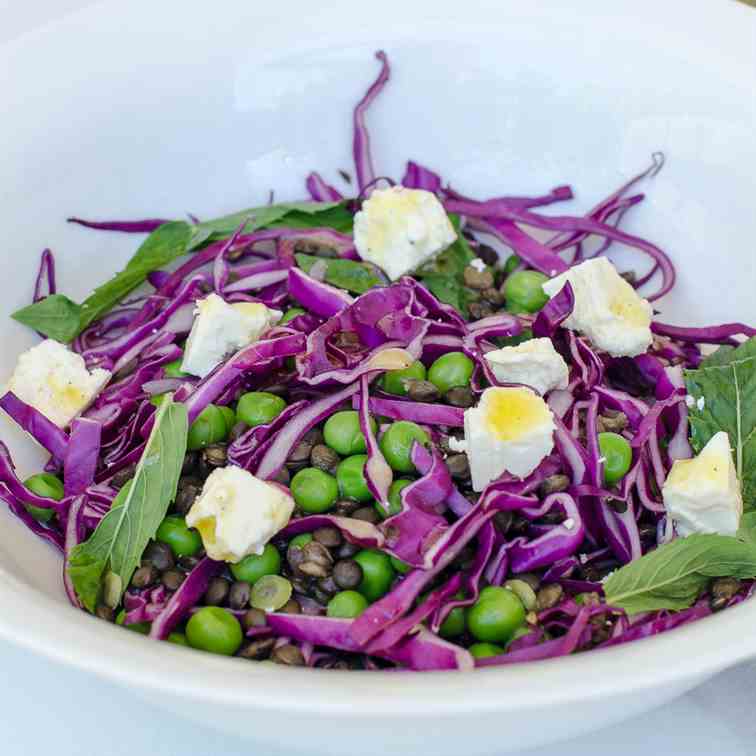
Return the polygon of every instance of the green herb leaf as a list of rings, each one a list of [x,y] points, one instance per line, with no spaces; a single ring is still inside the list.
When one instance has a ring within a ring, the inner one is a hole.
[[[623,608],[630,614],[663,609],[680,610],[691,606],[705,587],[709,579],[717,577],[734,577],[743,579],[756,577],[756,545],[731,537],[712,534],[696,534],[683,538],[679,538],[658,548],[612,573],[603,584],[607,604]]]
[[[200,223],[193,230],[193,236],[189,249],[196,249],[207,241],[227,238],[237,231],[243,221],[247,220],[243,233],[250,233],[262,228],[288,227],[297,228],[327,227],[346,232],[351,232],[353,216],[346,206],[345,202],[315,203],[285,203],[248,209]]]
[[[110,510],[101,521],[92,535],[71,551],[67,569],[75,590],[85,608],[94,613],[99,597],[104,595],[112,607],[118,603],[140,561],[143,551],[165,517],[169,504],[175,497],[186,449],[188,426],[186,407],[167,398],[161,405],[155,419],[154,425],[132,480],[121,489]]]
[[[703,409],[694,404],[689,411],[692,446],[698,453],[714,434],[720,431],[727,432],[734,451],[735,466],[742,486],[745,508],[756,507],[756,337],[736,348],[725,351],[719,350],[707,359],[707,366],[685,372],[687,390],[696,401],[703,398]]]
[[[81,307],[65,296],[60,294],[53,294],[33,304],[16,311],[12,316],[17,321],[61,342],[67,342],[71,340],[78,334],[81,316]]]
[[[427,287],[435,297],[444,303],[452,306],[465,317],[468,315],[468,305],[477,298],[475,293],[466,287],[456,278],[434,273],[433,275],[425,275],[422,279],[423,285]]]
[[[297,264],[306,274],[318,262],[325,263],[325,281],[332,285],[358,294],[362,294],[375,286],[380,285],[382,281],[370,265],[347,259],[325,258],[303,254],[295,254]]]
[[[743,514],[737,534],[737,538],[742,541],[756,545],[756,511],[751,511]]]
[[[345,202],[332,203],[291,203],[252,208],[193,226],[183,221],[174,221],[163,224],[147,237],[124,269],[98,288],[80,305],[61,295],[53,295],[12,314],[15,319],[51,337],[64,342],[70,341],[89,325],[113,308],[128,294],[143,283],[151,272],[161,269],[183,255],[199,248],[210,241],[219,240],[230,237],[244,220],[248,219],[245,229],[246,234],[267,227],[290,227],[294,228],[327,227],[343,231],[352,231],[352,215]]]

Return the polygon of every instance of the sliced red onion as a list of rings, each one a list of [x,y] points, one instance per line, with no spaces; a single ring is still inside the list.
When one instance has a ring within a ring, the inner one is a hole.
[[[0,441],[0,484],[4,485],[13,496],[27,504],[44,509],[51,509],[61,515],[65,513],[67,506],[64,502],[55,499],[39,496],[25,486],[17,476],[9,450],[4,443]]]
[[[64,458],[69,442],[69,436],[49,419],[33,407],[20,400],[16,395],[9,391],[0,398],[0,408],[6,412],[19,426],[33,437],[36,441],[50,452],[56,459],[60,460]]]
[[[575,302],[574,293],[571,285],[568,280],[560,291],[548,301],[535,318],[532,329],[535,337],[540,338],[544,337],[551,338],[557,330],[572,313]]]
[[[318,172],[311,172],[306,179],[306,187],[312,199],[317,202],[324,202],[339,201],[343,200],[343,195],[337,190],[326,182]]]
[[[359,412],[359,419],[361,431],[366,441],[367,451],[367,458],[364,469],[364,475],[368,488],[376,501],[388,508],[388,492],[393,480],[393,471],[386,461],[380,448],[372,428],[371,422],[369,398],[369,379],[367,375],[362,375],[360,379]],[[354,394],[353,401],[359,397]]]
[[[273,478],[281,469],[295,446],[312,427],[327,417],[343,403],[351,398],[359,389],[359,384],[353,384],[336,393],[331,394],[311,403],[309,407],[299,412],[275,437],[257,466],[256,475],[263,479]]]
[[[413,161],[408,161],[404,176],[400,183],[405,187],[413,189],[421,189],[438,194],[441,190],[441,179],[439,175]]]
[[[309,533],[321,527],[336,527],[349,542],[367,548],[382,548],[384,544],[384,534],[374,525],[366,521],[353,518],[325,515],[313,515],[291,520],[277,535],[283,538],[290,538],[303,533]]]
[[[74,607],[83,608],[80,602],[69,573],[69,560],[72,550],[84,539],[85,535],[82,519],[83,509],[86,502],[86,495],[79,495],[72,501],[69,509],[65,531],[65,538],[63,546],[64,555],[63,574],[64,587],[70,602]]]
[[[68,217],[67,222],[72,223],[96,230],[115,231],[126,233],[151,233],[161,226],[171,221],[164,219],[148,219],[132,221],[90,221],[75,217]]]
[[[33,299],[33,303],[38,302],[48,296],[56,293],[55,264],[53,255],[50,249],[44,249],[41,255],[39,269],[35,281]]]
[[[70,441],[64,460],[64,483],[66,496],[77,496],[82,493],[94,482],[100,451],[102,427],[98,422],[83,418],[78,418],[73,421],[71,428]]]
[[[269,285],[289,280],[289,269],[281,269],[275,270],[265,271],[250,275],[236,280],[232,283],[226,285],[223,290],[225,294],[236,292],[245,292],[260,289]]]
[[[302,304],[305,308],[319,316],[327,318],[334,316],[342,310],[352,304],[353,300],[346,292],[309,276],[297,267],[290,267],[288,271],[288,284],[290,296]]]
[[[684,342],[707,343],[717,344],[724,343],[735,336],[741,335],[749,338],[756,335],[756,328],[740,323],[730,323],[699,328],[674,326],[654,321],[651,325],[652,332],[658,335],[666,336]]]
[[[369,408],[372,413],[398,420],[406,420],[425,425],[438,425],[452,427],[463,427],[464,411],[463,409],[446,405],[388,399],[381,397],[370,397],[369,402]],[[356,397],[353,401],[353,405],[356,409],[359,403]]]
[[[365,121],[366,114],[369,108],[388,82],[390,75],[390,69],[387,56],[384,51],[377,51],[376,57],[381,63],[381,70],[377,78],[354,109],[353,118],[353,151],[357,183],[360,194],[371,184],[375,181],[375,171],[370,146],[370,138]]]

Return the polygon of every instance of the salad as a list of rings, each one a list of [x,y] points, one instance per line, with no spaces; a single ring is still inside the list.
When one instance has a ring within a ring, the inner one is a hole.
[[[150,638],[246,659],[333,669],[461,670],[558,657],[656,635],[748,599],[756,575],[756,329],[737,322],[696,329],[660,322],[652,305],[673,287],[676,273],[668,256],[652,242],[620,230],[620,221],[644,198],[637,188],[662,168],[662,156],[583,216],[542,211],[574,196],[568,185],[535,197],[503,196],[481,200],[461,195],[433,171],[411,160],[400,183],[376,174],[365,115],[390,78],[389,59],[379,51],[380,74],[353,111],[354,176],[342,171],[344,193],[315,172],[306,179],[309,200],[251,208],[214,220],[71,221],[93,229],[147,235],[124,269],[79,303],[56,291],[54,256],[44,251],[31,303],[12,317],[40,333],[41,341],[19,357],[0,407],[51,455],[44,469],[22,481],[4,444],[0,444],[0,498],[28,528],[62,553],[64,587],[73,606]],[[638,270],[617,270],[611,259],[616,244],[637,250]]]

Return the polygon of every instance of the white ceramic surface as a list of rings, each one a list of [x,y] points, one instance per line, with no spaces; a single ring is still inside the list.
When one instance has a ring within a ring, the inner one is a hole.
[[[349,108],[375,74],[374,48],[387,48],[394,65],[394,80],[370,116],[378,172],[398,175],[407,156],[437,167],[459,188],[475,194],[537,192],[568,181],[578,190],[577,208],[584,209],[647,163],[650,152],[662,148],[669,158],[664,172],[647,186],[649,201],[628,220],[628,228],[646,233],[664,246],[679,264],[680,284],[660,308],[669,322],[756,321],[751,254],[756,222],[753,212],[756,106],[751,86],[756,72],[755,14],[747,8],[718,0],[650,2],[541,2],[531,9],[518,2],[471,0],[466,3],[385,0],[368,8],[338,0],[323,8],[297,0],[275,7],[229,1],[212,3],[103,3],[0,48],[0,84],[4,116],[0,121],[0,220],[5,231],[0,276],[6,284],[2,315],[27,301],[39,250],[49,244],[58,254],[61,289],[77,299],[123,263],[135,241],[65,226],[64,216],[178,216],[190,210],[204,217],[264,200],[272,187],[279,198],[299,197],[306,170],[317,167],[335,182],[337,167],[349,168]],[[712,674],[756,653],[756,605],[747,605],[643,643],[553,662],[471,674],[395,675],[328,674],[239,663],[151,643],[94,620],[65,606],[57,557],[2,511],[0,518],[0,635],[42,653],[122,683],[156,702],[250,738],[301,748],[303,731],[311,748],[332,753],[372,752],[486,753],[548,742],[655,707]],[[0,374],[7,375],[18,351],[34,340],[24,329],[4,319]],[[0,433],[10,443],[25,474],[42,457],[3,421]]]

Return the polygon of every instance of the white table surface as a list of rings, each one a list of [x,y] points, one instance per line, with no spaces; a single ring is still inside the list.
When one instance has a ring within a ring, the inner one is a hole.
[[[5,756],[34,756],[53,753],[57,756],[131,756],[138,753],[155,753],[164,756],[265,756],[283,756],[283,752],[250,748],[250,743],[195,725],[144,703],[129,691],[71,669],[50,662],[27,651],[9,646],[0,647],[0,668],[3,682],[0,686],[0,752]],[[679,754],[687,756],[754,756],[756,752],[756,721],[753,690],[756,679],[756,662],[727,672],[662,709],[565,744],[530,751],[528,756],[637,756],[644,752],[668,756]],[[73,10],[92,4],[94,0],[0,0],[0,43]]]
[[[51,662],[19,648],[0,647],[0,667],[3,681],[0,691],[0,752],[5,756],[34,756],[53,753],[57,756],[133,756],[144,752],[167,756],[286,756],[283,751],[257,748],[237,738],[219,734],[148,705],[127,690]],[[528,756],[635,756],[646,753],[650,756],[753,756],[756,752],[756,718],[753,710],[756,662],[729,671],[662,709],[564,744],[528,751]]]

